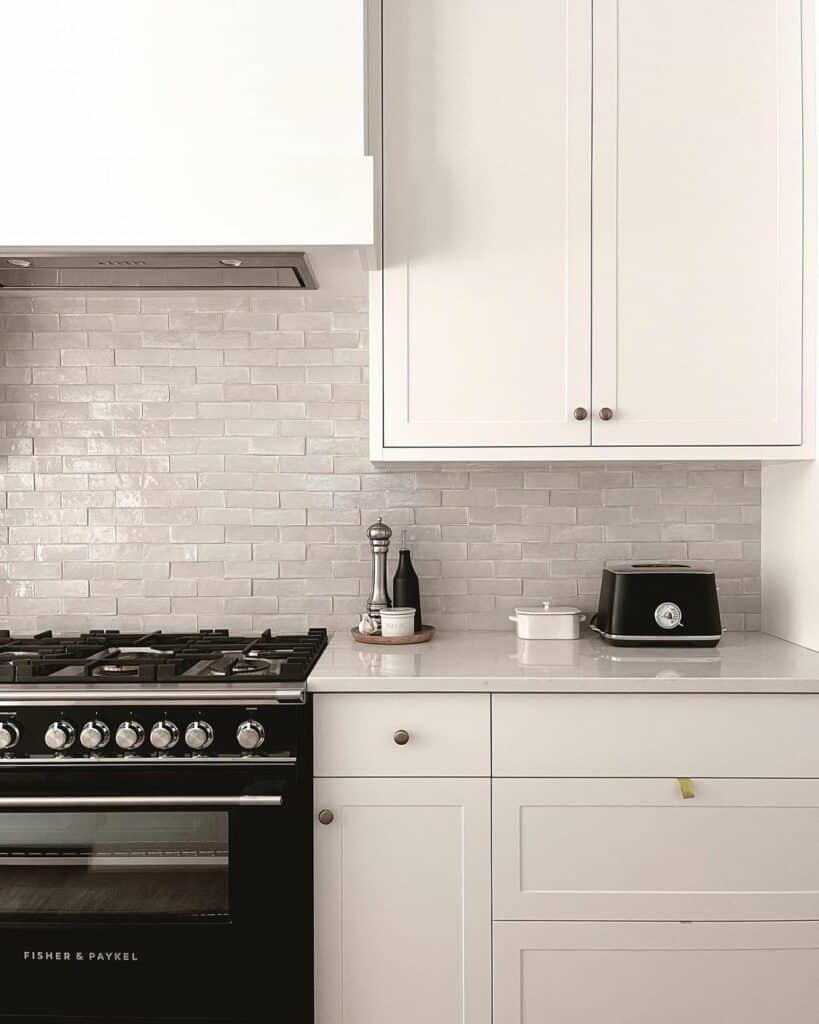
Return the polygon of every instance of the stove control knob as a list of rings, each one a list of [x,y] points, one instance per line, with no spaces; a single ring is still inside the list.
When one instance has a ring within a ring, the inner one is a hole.
[[[107,745],[110,739],[110,731],[106,724],[98,720],[86,722],[80,732],[80,742],[83,748],[91,751],[103,748]]]
[[[72,746],[75,738],[75,731],[73,726],[68,722],[61,720],[50,723],[45,733],[44,740],[46,745],[50,750],[57,751],[65,750]]]
[[[188,747],[193,750],[204,750],[212,744],[214,736],[212,727],[205,721],[197,720],[188,725],[185,732],[185,741]]]
[[[150,732],[150,743],[155,749],[162,750],[167,750],[173,748],[177,743],[179,739],[179,730],[173,722],[166,720],[162,720],[153,725]]]
[[[5,750],[9,750],[16,746],[20,738],[20,730],[18,726],[10,721],[4,721],[0,723],[0,751]]]
[[[117,729],[115,735],[115,741],[118,747],[123,750],[132,750],[138,748],[144,743],[145,737],[145,733],[143,728],[138,722],[132,721],[127,721],[120,724]]]
[[[243,749],[249,751],[261,747],[264,742],[265,736],[265,732],[263,726],[258,721],[252,720],[245,720],[237,727],[236,737],[239,744]]]

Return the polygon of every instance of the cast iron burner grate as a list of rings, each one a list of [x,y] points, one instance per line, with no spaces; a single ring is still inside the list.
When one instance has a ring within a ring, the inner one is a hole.
[[[188,634],[154,632],[147,634],[123,634],[115,630],[98,630],[75,637],[54,637],[50,631],[27,638],[12,638],[8,631],[0,631],[0,682],[53,683],[92,681],[120,682],[185,680],[224,682],[232,678],[257,681],[304,682],[327,645],[327,629],[310,629],[307,634],[275,636],[269,629],[255,637],[231,637],[228,630],[206,630]]]

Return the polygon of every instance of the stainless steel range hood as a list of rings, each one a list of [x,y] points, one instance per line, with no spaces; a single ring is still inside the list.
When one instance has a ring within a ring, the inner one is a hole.
[[[25,290],[167,290],[236,289],[293,290],[318,288],[305,252],[192,252],[184,253],[150,252],[122,253],[109,251],[42,255],[8,254],[0,257],[0,289]]]

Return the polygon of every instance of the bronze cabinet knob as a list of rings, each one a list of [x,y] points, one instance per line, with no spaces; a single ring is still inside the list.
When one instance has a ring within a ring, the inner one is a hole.
[[[599,411],[599,418],[604,421],[607,421],[612,419],[614,415],[613,410],[609,407],[602,407]]]
[[[402,746],[408,743],[410,738],[409,734],[406,730],[400,729],[395,732],[393,737],[395,744]]]
[[[578,407],[574,409],[573,414],[575,420],[582,421],[586,419],[588,415],[587,409],[583,407]]]
[[[324,809],[319,812],[318,817],[319,822],[323,825],[328,825],[332,823],[334,819],[334,815],[332,811],[328,809]]]

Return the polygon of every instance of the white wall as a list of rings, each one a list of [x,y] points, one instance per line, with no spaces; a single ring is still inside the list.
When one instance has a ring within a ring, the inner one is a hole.
[[[797,643],[819,650],[819,507],[819,466],[815,463],[765,466],[762,473],[762,564],[763,630]]]
[[[762,476],[762,629],[790,641],[819,650],[819,504],[819,463],[763,466]],[[808,307],[805,323],[815,326],[814,310]]]

